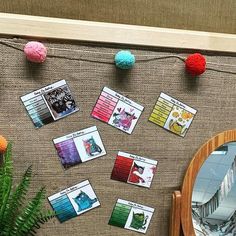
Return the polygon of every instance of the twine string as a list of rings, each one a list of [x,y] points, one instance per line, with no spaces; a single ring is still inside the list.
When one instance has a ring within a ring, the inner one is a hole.
[[[99,55],[111,55],[112,57],[109,61],[103,60],[99,60],[95,58],[94,59],[81,57],[79,58],[74,58],[67,56],[56,55],[52,54],[48,54],[47,57],[52,58],[56,58],[72,60],[101,63],[110,64],[114,64],[114,52],[101,52],[86,50],[70,49],[66,48],[48,47],[46,48],[53,52],[54,50],[58,51],[77,52],[81,52],[90,54],[94,55],[98,54]],[[177,55],[160,55],[156,56],[154,55],[136,54],[136,63],[142,63],[150,61],[161,60],[172,58],[176,58],[182,61],[183,62],[185,62],[185,58],[181,56]],[[236,71],[232,71],[210,67],[208,65],[224,66],[229,67],[236,67],[236,65],[225,64],[221,64],[207,61],[207,65],[206,69],[212,71],[225,73],[232,74],[236,75]],[[0,44],[17,50],[22,51],[25,44],[1,39]],[[21,46],[21,48],[18,47]]]

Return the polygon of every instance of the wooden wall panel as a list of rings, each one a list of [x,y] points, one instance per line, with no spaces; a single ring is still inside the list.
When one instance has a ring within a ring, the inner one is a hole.
[[[141,25],[183,29],[215,32],[232,33],[236,33],[236,13],[235,15],[236,4],[236,0],[200,0],[196,1],[176,0],[174,1],[168,0],[112,0],[31,0],[0,0],[0,12],[16,13],[34,15],[55,17],[76,19],[97,21]]]

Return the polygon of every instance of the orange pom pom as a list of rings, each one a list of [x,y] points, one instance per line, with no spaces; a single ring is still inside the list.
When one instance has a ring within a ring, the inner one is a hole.
[[[4,153],[6,151],[8,143],[6,139],[2,136],[0,134],[0,153]]]

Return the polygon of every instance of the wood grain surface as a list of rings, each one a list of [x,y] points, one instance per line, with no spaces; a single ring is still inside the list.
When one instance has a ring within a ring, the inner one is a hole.
[[[184,180],[181,193],[182,194],[181,199],[181,218],[182,226],[184,233],[184,235],[189,236],[195,236],[195,234],[192,221],[192,210],[191,203],[193,187],[198,173],[202,165],[212,152],[225,143],[235,141],[236,139],[236,130],[229,130],[219,134],[212,138],[203,145],[197,152],[194,156],[187,170]]]
[[[127,1],[123,0],[46,0],[14,0],[8,1],[4,0],[0,0],[0,12],[16,13],[21,14],[67,18],[85,20],[130,24],[151,26],[171,28],[194,30],[227,33],[236,33],[236,13],[235,15],[236,4],[236,0],[204,0],[192,1],[178,0],[174,1],[168,0],[131,0]]]
[[[236,35],[232,34],[219,33],[195,31],[154,27],[131,25],[112,23],[108,23],[60,18],[24,15],[5,13],[0,13],[0,34],[5,36],[16,37],[35,38],[39,39],[74,40],[90,42],[115,44],[122,45],[126,45],[151,47],[170,48],[202,50],[217,52],[228,52],[232,53],[236,52]]]
[[[170,218],[170,227],[169,236],[179,236],[180,234],[180,227],[181,223],[180,219],[181,213],[181,192],[179,191],[174,191],[174,193],[172,195],[172,206]]]

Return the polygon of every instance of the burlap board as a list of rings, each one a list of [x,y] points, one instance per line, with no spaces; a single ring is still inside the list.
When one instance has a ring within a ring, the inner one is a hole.
[[[187,55],[176,51],[166,52],[159,50],[136,49],[132,50],[138,60],[133,69],[126,72],[116,69],[113,63],[113,58],[118,49],[113,47],[46,43],[49,50],[49,56],[44,64],[38,65],[27,62],[21,50],[25,41],[16,39],[6,44],[17,43],[10,47],[4,44],[0,44],[0,82],[0,102],[1,106],[0,123],[0,133],[13,141],[13,153],[16,182],[28,165],[33,164],[35,175],[33,179],[31,194],[35,193],[42,184],[46,186],[48,196],[86,179],[90,180],[101,203],[101,207],[92,210],[78,217],[61,224],[55,219],[46,224],[38,231],[38,235],[51,236],[80,235],[93,236],[97,235],[110,236],[137,235],[137,233],[108,225],[108,221],[117,198],[128,200],[156,208],[147,236],[167,236],[169,228],[169,216],[171,204],[171,195],[174,190],[180,189],[186,169],[193,155],[202,144],[214,135],[222,131],[236,127],[236,98],[235,94],[236,84],[235,75],[209,70],[199,78],[192,78],[185,74],[183,62],[176,58],[140,61],[139,59],[148,59],[157,57],[161,55]],[[39,129],[35,129],[20,100],[20,96],[62,79],[66,79],[79,106],[80,111],[58,121],[47,125]],[[98,126],[107,152],[106,156],[73,167],[65,171],[62,167],[51,139],[94,125]],[[129,135],[95,119],[90,116],[91,111],[104,85],[143,105],[145,109],[133,133]],[[179,137],[148,121],[148,118],[159,95],[162,91],[199,110],[185,138]],[[159,161],[158,170],[151,188],[147,189],[111,180],[110,177],[116,155],[119,150],[151,158]],[[236,62],[236,57],[226,56],[208,55],[207,60],[213,68],[234,71]],[[45,206],[50,209],[49,204],[46,200]]]

